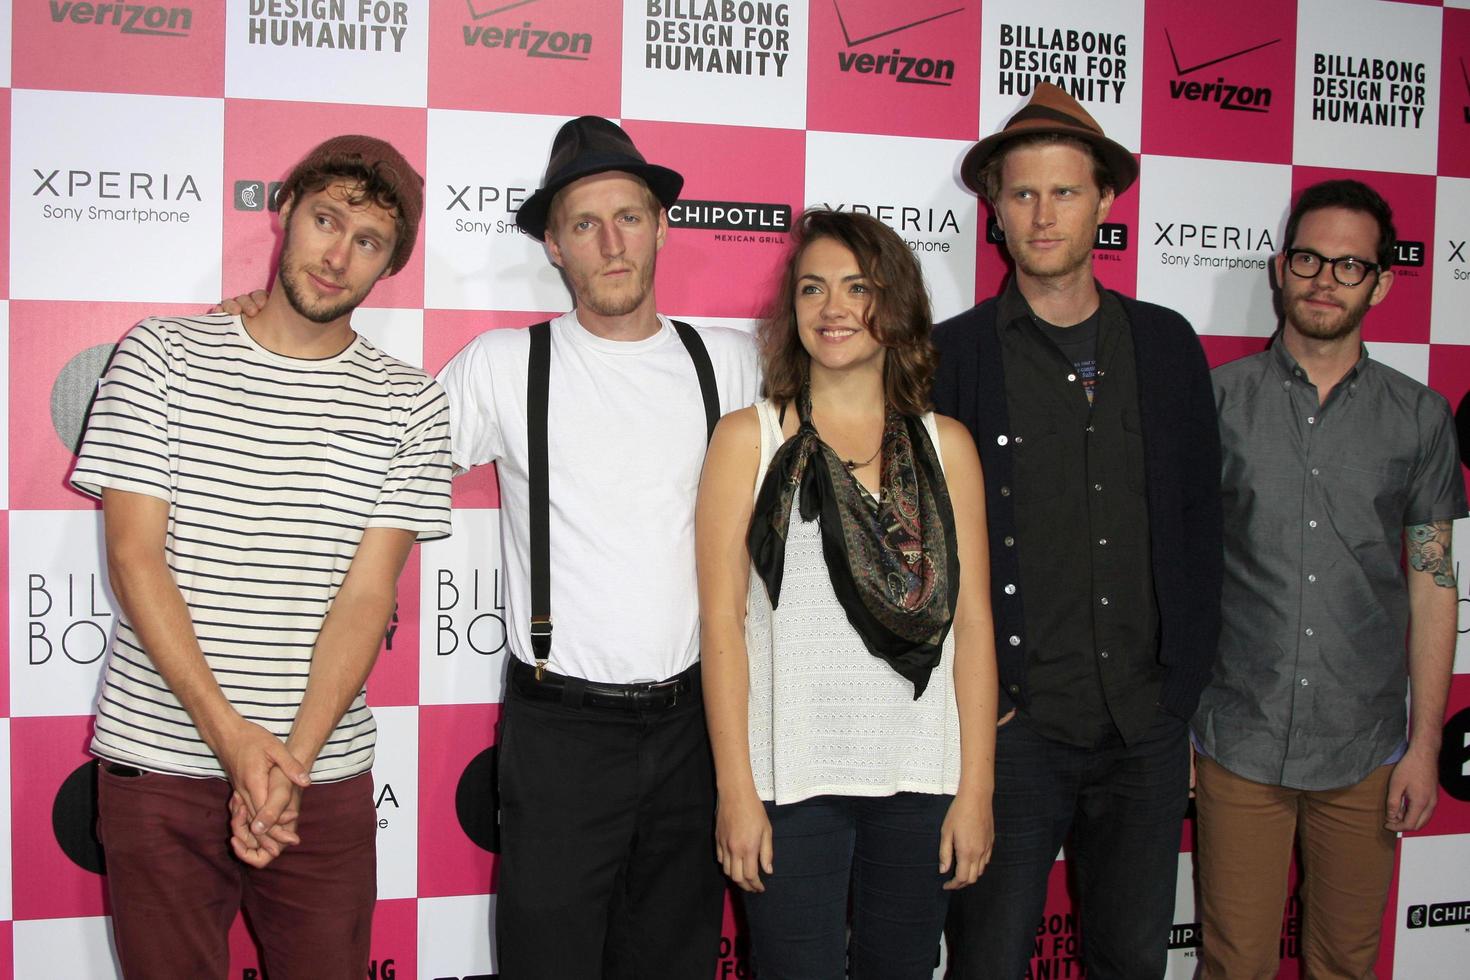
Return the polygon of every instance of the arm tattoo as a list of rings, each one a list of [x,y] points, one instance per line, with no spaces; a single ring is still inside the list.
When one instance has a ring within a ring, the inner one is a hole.
[[[1448,520],[1409,526],[1406,530],[1408,545],[1408,561],[1411,569],[1432,574],[1435,585],[1454,589],[1456,584],[1451,559],[1451,543],[1452,525]]]

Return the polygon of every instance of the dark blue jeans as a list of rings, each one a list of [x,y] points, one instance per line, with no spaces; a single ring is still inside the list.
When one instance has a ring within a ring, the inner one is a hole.
[[[1026,975],[1046,897],[1049,874],[1065,839],[1081,927],[1082,957],[1089,980],[1145,980],[1164,977],[1174,903],[1182,819],[1188,803],[1188,750],[1186,722],[1161,711],[1145,739],[1128,747],[1116,736],[1095,748],[1079,748],[1052,741],[1036,733],[1019,718],[998,729],[994,807],[996,838],[991,861],[976,884],[957,893],[949,916],[950,980],[1015,980]]]
[[[929,980],[936,965],[949,894],[941,889],[946,877],[938,873],[940,833],[952,796],[902,793],[880,798],[825,796],[782,806],[766,803],[773,830],[773,875],[763,875],[766,892],[744,894],[755,962],[761,980]],[[851,899],[851,942],[848,937],[849,894]]]

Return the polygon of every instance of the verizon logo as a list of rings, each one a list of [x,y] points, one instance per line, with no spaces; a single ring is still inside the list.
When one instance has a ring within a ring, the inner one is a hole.
[[[1214,66],[1279,43],[1279,38],[1257,44],[1188,66],[1181,64],[1171,35],[1166,28],[1165,33],[1176,76],[1169,83],[1170,97],[1175,100],[1214,103],[1222,110],[1242,111],[1264,113],[1268,111],[1272,100],[1272,91],[1269,87],[1244,85],[1227,81],[1224,76],[1219,76],[1212,82],[1201,82],[1184,77]]]
[[[119,28],[120,33],[129,34],[171,37],[187,37],[192,25],[192,10],[188,7],[167,7],[156,5],[112,3],[66,2],[49,0],[50,15],[54,23],[69,22]]]

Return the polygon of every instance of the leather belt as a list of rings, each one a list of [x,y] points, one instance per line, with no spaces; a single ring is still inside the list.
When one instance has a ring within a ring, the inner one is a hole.
[[[698,663],[666,681],[632,684],[616,684],[588,681],[559,674],[549,670],[541,670],[539,680],[537,668],[513,658],[509,671],[509,680],[516,693],[528,699],[555,702],[571,707],[593,707],[624,711],[656,711],[669,709],[700,696]]]

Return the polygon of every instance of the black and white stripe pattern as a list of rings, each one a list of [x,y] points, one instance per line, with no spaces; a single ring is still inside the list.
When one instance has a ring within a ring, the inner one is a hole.
[[[99,387],[72,484],[95,496],[105,487],[146,494],[170,501],[166,559],[189,607],[201,647],[225,694],[244,716],[285,738],[305,690],[316,636],[367,527],[412,529],[422,541],[449,534],[448,402],[439,386],[422,371],[388,357],[360,337],[340,355],[323,361],[286,358],[256,345],[235,316],[145,319],[123,339]],[[121,616],[99,697],[93,752],[157,771],[200,776],[222,776],[221,768],[143,650],[127,618]],[[375,725],[361,691],[315,762],[314,779],[343,779],[367,770],[372,765]]]

